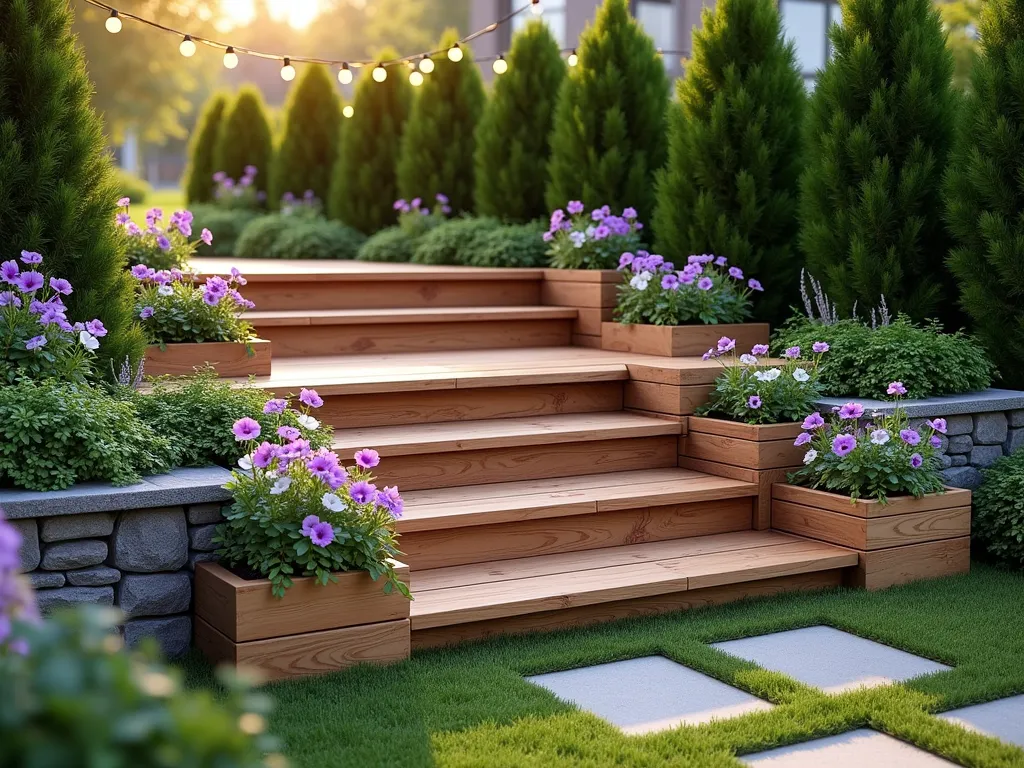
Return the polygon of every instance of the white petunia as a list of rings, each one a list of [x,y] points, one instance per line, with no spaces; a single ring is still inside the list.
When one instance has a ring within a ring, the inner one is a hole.
[[[322,500],[323,506],[330,511],[339,512],[343,510],[345,505],[341,498],[335,494],[327,492],[323,495]]]
[[[159,286],[158,290],[158,294],[162,296],[169,296],[173,295],[174,291],[172,286],[168,284],[164,284]]]
[[[238,465],[241,469],[245,471],[249,471],[253,469],[253,464],[251,455],[246,455],[241,457],[238,461]]]
[[[805,454],[802,462],[806,465],[810,464],[816,460],[818,456],[818,452],[813,449],[809,449]]]
[[[799,367],[794,370],[792,375],[795,380],[802,383],[808,381],[810,377],[806,370]]]
[[[630,281],[630,286],[638,290],[645,290],[648,286],[652,276],[652,273],[648,271],[645,271],[633,276]]]
[[[79,341],[85,348],[91,351],[95,351],[99,346],[99,340],[87,331],[84,330],[79,333]]]
[[[764,382],[769,382],[778,379],[781,374],[781,370],[777,368],[773,368],[763,371],[757,371],[754,375],[757,380]]]
[[[740,362],[746,365],[753,365],[757,364],[757,358],[750,354],[744,354],[739,357]]]
[[[289,477],[286,476],[278,478],[270,490],[270,494],[275,495],[280,495],[287,491],[293,480]]]
[[[890,439],[890,435],[888,431],[884,429],[877,429],[871,432],[870,439],[871,443],[878,445],[885,445]]]
[[[579,248],[583,245],[587,238],[587,236],[582,232],[578,231],[574,231],[569,234],[569,240],[573,243],[574,247]]]
[[[310,430],[315,430],[319,428],[320,422],[315,418],[307,414],[300,414],[297,418],[298,423],[304,428]]]

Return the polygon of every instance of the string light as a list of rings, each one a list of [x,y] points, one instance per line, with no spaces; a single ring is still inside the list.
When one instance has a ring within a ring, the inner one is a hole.
[[[543,8],[541,4],[540,0],[531,0],[531,4],[530,8],[532,13],[539,16],[543,13]]]
[[[352,105],[345,105],[342,110],[342,113],[345,118],[351,118],[354,114],[354,109]]]
[[[196,51],[196,45],[193,41],[190,35],[185,34],[179,46],[179,51],[185,58],[192,57]]]
[[[120,19],[116,10],[111,10],[110,15],[105,22],[105,27],[107,31],[113,34],[118,34],[121,30],[123,25],[121,19]]]
[[[571,52],[567,58],[567,63],[569,67],[575,67],[578,63],[578,57],[575,47]]]
[[[283,80],[289,82],[295,78],[296,72],[295,68],[290,64],[290,58],[286,57],[283,60],[283,65],[280,73]]]
[[[493,62],[492,67],[494,73],[500,75],[508,71],[508,64],[503,55],[499,55]]]
[[[424,77],[422,73],[415,70],[410,73],[409,77],[409,81],[412,86],[417,87],[421,86],[424,81]]]
[[[347,63],[344,63],[338,73],[338,79],[341,84],[346,85],[351,83],[353,79],[353,74]]]
[[[234,51],[233,47],[229,46],[226,50],[223,59],[224,66],[228,69],[234,69],[238,66],[239,60],[237,55]]]
[[[382,65],[378,63],[372,70],[372,77],[376,82],[381,83],[385,81],[387,77],[387,70]]]
[[[464,54],[458,43],[455,43],[447,52],[447,56],[450,61],[454,63],[460,62],[464,58]]]
[[[419,62],[419,70],[424,74],[429,74],[433,72],[435,67],[435,64],[432,58],[428,55],[424,55]]]

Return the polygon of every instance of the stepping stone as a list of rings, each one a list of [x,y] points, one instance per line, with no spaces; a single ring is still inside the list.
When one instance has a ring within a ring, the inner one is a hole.
[[[954,710],[938,715],[944,719],[949,720],[970,729],[1019,746],[1024,747],[1024,694]]]
[[[764,668],[785,674],[805,684],[817,687],[829,693],[837,693],[863,687],[874,687],[951,669],[947,666],[831,627],[818,626],[712,644],[715,648],[755,663]]]
[[[740,759],[744,764],[761,768],[862,768],[869,766],[898,766],[902,768],[947,768],[956,764],[887,735],[868,729],[859,729],[847,733],[749,755]]]
[[[684,725],[695,725],[772,708],[771,704],[747,693],[661,656],[651,656],[529,677],[528,681],[546,688],[557,696],[614,724],[630,735],[649,733]]]

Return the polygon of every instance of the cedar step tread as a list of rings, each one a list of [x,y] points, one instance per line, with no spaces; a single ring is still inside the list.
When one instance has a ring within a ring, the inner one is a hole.
[[[402,456],[523,446],[675,435],[680,435],[682,427],[679,423],[632,413],[618,412],[558,414],[543,416],[462,421],[335,430],[332,448],[339,453],[349,453],[372,446],[383,457]]]
[[[278,326],[359,325],[400,324],[417,323],[501,322],[517,320],[574,320],[578,314],[575,308],[528,306],[489,306],[485,307],[357,309],[322,309],[251,311],[244,314],[244,319],[256,328]]]
[[[411,607],[412,630],[425,629],[602,603],[856,566],[859,558],[855,552],[836,546],[771,531],[746,531],[724,534],[503,561],[425,570],[411,574],[411,587],[415,598]]]
[[[757,485],[680,468],[667,468],[628,472],[487,484],[416,491],[403,494],[406,511],[396,524],[400,533],[496,524],[660,506],[757,496]]]

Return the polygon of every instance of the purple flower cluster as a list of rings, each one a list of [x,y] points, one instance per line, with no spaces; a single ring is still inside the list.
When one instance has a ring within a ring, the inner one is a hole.
[[[212,179],[216,184],[215,195],[217,199],[242,196],[246,190],[253,187],[259,169],[253,165],[244,166],[242,177],[236,181],[223,171],[214,172]]]
[[[637,219],[637,211],[631,207],[625,208],[619,216],[611,212],[610,206],[606,205],[593,209],[588,216],[583,216],[585,208],[581,201],[569,201],[565,210],[559,208],[552,212],[549,223],[549,230],[542,235],[545,242],[552,242],[559,233],[569,233],[574,247],[581,247],[587,241],[600,242],[612,237],[625,237],[642,230],[643,226]]]
[[[450,215],[452,211],[448,196],[438,192],[435,196],[436,203],[432,211],[429,207],[424,206],[421,197],[416,197],[409,201],[402,199],[396,200],[393,205],[393,209],[401,214],[407,214],[427,216],[432,213],[442,216]]]
[[[143,264],[132,267],[131,273],[143,287],[142,305],[138,316],[144,320],[152,318],[156,315],[154,296],[163,297],[173,297],[179,294],[184,295],[200,290],[203,303],[211,307],[216,307],[226,300],[232,302],[232,306],[240,313],[254,308],[256,304],[242,296],[238,289],[246,285],[247,281],[238,269],[233,267],[229,278],[225,279],[219,276],[210,276],[200,288],[196,283],[195,275],[176,268],[165,270],[155,270]]]
[[[737,267],[729,267],[725,257],[708,254],[694,255],[689,256],[686,265],[677,272],[674,263],[665,260],[661,255],[652,255],[644,251],[639,251],[635,254],[627,252],[622,254],[619,260],[618,270],[622,271],[629,268],[635,276],[647,273],[674,273],[674,279],[666,281],[663,276],[661,283],[663,290],[679,290],[686,286],[694,286],[701,291],[710,291],[715,285],[715,278],[722,278],[726,275],[734,281],[743,281],[745,277],[743,271]],[[763,292],[763,287],[758,280],[751,278],[746,281],[747,291]]]

